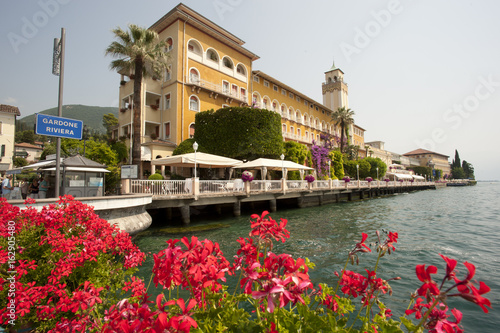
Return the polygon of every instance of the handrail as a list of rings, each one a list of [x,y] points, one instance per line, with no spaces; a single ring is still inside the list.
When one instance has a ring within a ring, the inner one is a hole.
[[[422,181],[417,181],[413,182],[407,181],[379,181],[375,180],[371,182],[352,180],[348,182],[341,180],[329,181],[331,180],[317,180],[311,183],[304,180],[286,180],[284,190],[282,180],[254,180],[249,183],[244,183],[241,179],[229,180],[196,180],[198,188],[195,192],[193,180],[189,178],[185,180],[131,180],[130,187],[130,192],[135,194],[144,193],[152,194],[153,198],[178,197],[186,196],[191,197],[196,194],[200,196],[234,195],[238,194],[266,192],[284,193],[286,191],[309,191],[342,190],[380,188],[380,189],[389,188],[430,186],[435,184],[434,182]]]

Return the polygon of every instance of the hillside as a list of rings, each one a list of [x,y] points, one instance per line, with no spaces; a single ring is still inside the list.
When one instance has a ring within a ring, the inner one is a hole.
[[[105,129],[102,124],[103,115],[106,114],[111,113],[118,117],[118,107],[105,107],[81,105],[64,105],[62,109],[62,117],[67,118],[80,120],[91,130],[95,130],[104,133]],[[37,115],[33,114],[17,120],[16,130],[20,131],[32,129]],[[57,107],[38,112],[44,114],[57,116],[58,112]]]

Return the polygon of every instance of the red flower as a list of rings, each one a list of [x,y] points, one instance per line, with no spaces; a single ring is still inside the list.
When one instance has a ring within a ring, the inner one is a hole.
[[[426,296],[426,292],[428,289],[430,293],[434,295],[439,295],[440,292],[435,281],[433,281],[430,275],[437,273],[437,267],[435,266],[429,265],[427,269],[425,269],[425,264],[421,265],[416,265],[416,272],[418,279],[424,283],[418,290],[418,295],[422,296]]]
[[[447,265],[446,270],[446,275],[444,279],[446,279],[451,280],[456,274],[455,270],[457,263],[457,261],[453,259],[451,259],[441,254],[439,254],[445,261]]]

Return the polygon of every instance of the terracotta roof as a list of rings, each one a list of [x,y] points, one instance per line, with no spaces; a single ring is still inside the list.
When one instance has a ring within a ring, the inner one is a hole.
[[[24,142],[22,143],[17,143],[16,142],[15,147],[27,148],[34,149],[44,150],[42,149],[44,148],[38,145],[34,145],[29,143],[24,143]]]
[[[431,151],[420,148],[413,151],[403,154],[403,156],[408,156],[426,154],[432,154],[442,156],[448,158],[449,156]]]
[[[8,105],[0,104],[0,112],[12,113],[16,115],[16,116],[20,116],[21,114],[18,108],[17,107]]]

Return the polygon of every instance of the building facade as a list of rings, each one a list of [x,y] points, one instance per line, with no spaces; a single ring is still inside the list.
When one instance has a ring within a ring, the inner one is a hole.
[[[17,107],[8,105],[0,104],[0,173],[4,174],[6,170],[11,169],[13,165],[14,150],[15,140],[15,129],[16,117],[20,116],[20,112]]]
[[[179,4],[149,28],[159,34],[160,39],[166,41],[171,59],[162,79],[143,79],[143,94],[141,101],[143,106],[141,138],[143,169],[148,171],[151,159],[169,156],[180,143],[194,135],[195,115],[199,112],[212,109],[216,110],[224,107],[253,106],[274,111],[281,115],[283,139],[296,141],[307,145],[321,141],[321,133],[341,136],[339,130],[331,120],[331,111],[343,106],[348,107],[348,92],[343,73],[340,69],[334,66],[325,73],[325,81],[323,85],[323,103],[317,102],[278,80],[260,71],[253,70],[253,62],[260,57],[243,47],[244,42],[240,39],[183,4]],[[126,139],[127,143],[131,147],[133,88],[133,73],[121,73],[119,125],[113,135]],[[349,132],[352,143],[353,128]]]
[[[442,170],[442,174],[441,177],[451,174],[451,167],[448,161],[449,156],[442,154],[423,149],[419,148],[419,149],[414,150],[402,155],[412,158],[416,159],[420,162],[420,166],[430,167],[434,169]]]

